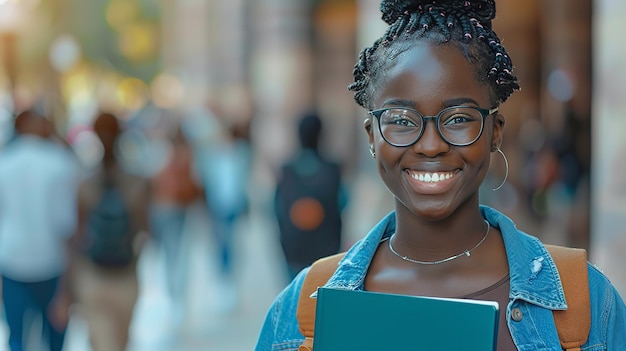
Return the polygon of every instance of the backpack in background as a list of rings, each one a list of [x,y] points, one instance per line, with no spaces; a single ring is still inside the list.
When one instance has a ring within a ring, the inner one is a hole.
[[[280,233],[280,240],[287,262],[303,266],[309,265],[318,258],[337,253],[341,246],[342,219],[339,201],[341,182],[340,167],[336,164],[319,158],[305,162],[295,161],[282,166],[282,174],[277,184],[275,204],[275,211]]]
[[[121,267],[129,264],[134,260],[133,239],[133,229],[130,212],[122,193],[114,185],[109,182],[105,182],[102,190],[100,199],[92,209],[87,218],[86,229],[88,242],[86,252],[89,258],[95,263],[102,266],[113,267]]]

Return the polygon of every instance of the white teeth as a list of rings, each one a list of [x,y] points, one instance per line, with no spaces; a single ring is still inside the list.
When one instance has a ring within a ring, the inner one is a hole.
[[[432,183],[438,182],[449,179],[455,174],[452,172],[441,172],[439,173],[411,173],[411,176],[418,181]]]

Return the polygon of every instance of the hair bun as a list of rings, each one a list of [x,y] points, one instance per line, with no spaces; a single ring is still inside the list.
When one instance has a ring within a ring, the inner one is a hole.
[[[400,17],[404,14],[419,11],[422,5],[432,3],[432,1],[406,0],[383,0],[380,5],[380,10],[382,13],[382,18],[387,24],[391,25]]]
[[[496,6],[494,0],[474,0],[456,1],[445,1],[441,4],[450,3],[449,6],[454,9],[458,11],[463,11],[467,12],[469,16],[477,19],[481,24],[485,24],[491,26],[491,21],[495,18],[496,14]]]
[[[484,25],[491,26],[491,20],[495,18],[496,11],[494,0],[383,0],[380,5],[380,10],[382,13],[382,19],[387,23],[391,25],[400,17],[406,14],[417,12],[421,12],[429,8],[436,8],[445,11],[454,12],[458,14],[463,13],[477,20]]]

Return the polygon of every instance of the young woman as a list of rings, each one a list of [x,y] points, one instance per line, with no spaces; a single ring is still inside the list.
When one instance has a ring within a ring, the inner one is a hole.
[[[518,230],[513,222],[495,209],[479,205],[479,188],[489,170],[491,153],[500,152],[505,121],[498,108],[518,87],[509,56],[490,26],[495,14],[495,3],[491,1],[431,1],[385,0],[381,4],[382,17],[390,26],[384,36],[362,51],[354,70],[355,82],[350,85],[357,103],[369,111],[365,124],[371,151],[383,182],[395,197],[395,210],[375,226],[368,235],[349,250],[326,285],[362,290],[413,295],[464,298],[499,301],[501,308],[497,350],[561,350],[551,310],[565,308],[562,285],[550,254],[539,240]],[[626,306],[608,279],[590,264],[588,270],[591,299],[591,329],[586,346],[593,350],[620,349],[626,345]],[[257,350],[296,350],[304,338],[299,331],[295,312],[306,269],[277,298],[269,312],[258,341]]]

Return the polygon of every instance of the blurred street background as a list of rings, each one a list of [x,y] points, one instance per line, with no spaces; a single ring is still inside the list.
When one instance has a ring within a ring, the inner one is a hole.
[[[240,293],[240,304],[236,309],[227,313],[221,312],[214,284],[217,270],[216,266],[209,258],[216,250],[205,234],[208,230],[208,224],[203,212],[196,209],[191,214],[185,246],[185,251],[189,256],[191,274],[196,277],[189,282],[189,293],[187,297],[186,316],[183,324],[184,334],[173,342],[174,332],[168,314],[168,301],[165,291],[163,263],[157,247],[150,244],[142,254],[140,268],[141,291],[135,310],[136,315],[131,327],[131,338],[129,350],[161,351],[172,350],[188,351],[197,350],[222,350],[226,351],[253,350],[256,340],[256,336],[268,307],[272,300],[285,283],[276,272],[282,269],[274,237],[270,231],[272,226],[262,217],[256,214],[251,215],[249,223],[241,223],[242,227],[247,227],[243,233],[237,249],[240,259],[237,263],[237,283]],[[90,350],[85,322],[80,314],[80,309],[75,309],[69,327],[64,351],[85,351]],[[7,333],[4,324],[0,330],[0,350],[9,350],[6,343]],[[39,350],[36,346],[32,350]]]
[[[139,293],[130,330],[129,351],[158,350],[252,350],[269,304],[288,281],[273,211],[274,187],[280,166],[297,148],[296,122],[306,111],[317,110],[325,125],[319,149],[341,164],[349,199],[344,215],[343,248],[347,248],[393,207],[371,159],[362,125],[366,113],[357,106],[347,88],[358,52],[379,37],[385,28],[374,0],[0,0],[0,155],[15,141],[14,117],[23,110],[34,110],[50,122],[58,139],[71,150],[87,173],[98,168],[104,152],[91,124],[100,111],[109,111],[125,125],[117,153],[127,171],[147,179],[156,178],[173,154],[173,132],[180,130],[192,149],[200,194],[186,207],[179,260],[185,265],[183,304],[173,302],[168,295],[167,262],[158,240],[148,239],[138,262]],[[626,90],[621,86],[626,79],[626,48],[623,44],[625,2],[618,0],[498,0],[495,27],[511,57],[522,88],[499,109],[507,117],[503,149],[511,165],[506,185],[497,192],[490,191],[505,177],[502,160],[495,155],[481,198],[510,216],[520,228],[550,243],[588,248],[591,261],[607,274],[624,297],[626,292],[626,172]],[[216,194],[231,200],[237,186],[245,204],[235,218],[233,231],[226,240],[217,233],[220,206],[213,202]],[[80,304],[72,306],[65,351],[90,351],[86,323]],[[0,351],[8,350],[6,325],[0,323]],[[228,254],[220,250],[227,240],[233,241]],[[39,351],[36,336],[32,338],[30,351]],[[225,276],[225,259],[232,265]],[[221,170],[235,170],[225,177]]]

